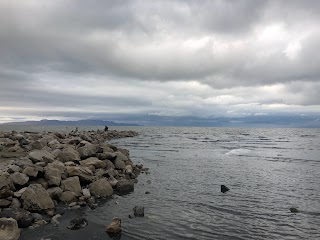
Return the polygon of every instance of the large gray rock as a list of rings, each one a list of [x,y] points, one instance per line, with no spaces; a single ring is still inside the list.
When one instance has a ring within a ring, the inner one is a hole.
[[[39,184],[33,184],[29,186],[28,186],[26,190],[22,193],[21,198],[23,204],[23,208],[30,211],[34,211],[45,210],[54,208],[54,204],[47,191]]]
[[[63,191],[60,187],[54,187],[50,188],[46,189],[46,190],[51,198],[54,199],[59,199],[59,198],[61,195]]]
[[[116,190],[121,193],[125,193],[129,192],[134,191],[134,182],[132,181],[124,180],[120,180],[116,185]]]
[[[13,187],[13,183],[11,179],[10,174],[6,172],[0,172],[0,189],[6,186],[7,187],[10,189],[14,188]]]
[[[113,163],[109,160],[103,160],[106,165],[106,169],[115,169],[115,167]]]
[[[118,160],[127,161],[129,160],[128,157],[121,152],[119,151],[118,151],[114,153],[118,156],[117,157]]]
[[[10,177],[13,183],[18,185],[22,185],[21,186],[26,184],[29,180],[29,177],[25,174],[18,172],[14,172]]]
[[[58,169],[51,166],[47,166],[45,169],[45,178],[50,186],[59,186],[61,181],[61,170]]]
[[[95,157],[91,157],[87,159],[81,161],[80,164],[83,166],[88,167],[92,166],[96,168],[103,168],[107,165],[104,162]]]
[[[44,162],[48,163],[49,162],[53,162],[55,157],[54,156],[54,155],[49,152],[45,150],[34,150],[29,153],[29,159],[33,161],[34,163],[37,162]]]
[[[66,162],[71,161],[80,160],[80,156],[78,152],[78,151],[75,150],[73,146],[66,146],[59,152],[57,156],[62,162]]]
[[[124,170],[126,166],[126,164],[124,163],[125,162],[117,158],[114,162],[115,169],[117,169]]]
[[[55,150],[53,149],[58,149],[62,147],[62,146],[58,140],[55,139],[53,140],[49,142],[48,141],[48,145],[51,149]]]
[[[67,172],[70,177],[74,176],[78,176],[80,179],[80,181],[87,182],[92,182],[95,178],[94,179],[93,172],[89,169],[91,168],[79,166],[66,166]]]
[[[97,156],[100,160],[114,160],[118,157],[117,156],[115,153],[111,152],[104,152],[102,153],[98,153]]]
[[[30,177],[37,177],[38,173],[38,169],[37,168],[32,166],[29,166],[25,168],[22,173],[23,173]]]
[[[60,196],[59,198],[60,200],[61,201],[65,203],[69,203],[77,201],[77,197],[76,193],[69,191],[65,191],[67,192],[63,192]]]
[[[113,189],[111,185],[106,178],[102,178],[90,184],[89,188],[92,195],[96,197],[107,197],[112,195],[113,193]]]
[[[20,232],[21,232],[19,228],[16,220],[12,218],[0,218],[0,239],[3,240],[18,240],[20,237]]]
[[[82,141],[82,143],[81,141],[79,145],[80,147],[76,150],[79,152],[81,160],[82,159],[84,159],[95,156],[96,154],[96,150],[97,150],[96,146],[88,142],[84,141]]]
[[[74,176],[66,179],[61,182],[61,188],[65,191],[70,191],[76,193],[77,196],[80,196],[82,191],[81,188],[80,181],[78,176]]]

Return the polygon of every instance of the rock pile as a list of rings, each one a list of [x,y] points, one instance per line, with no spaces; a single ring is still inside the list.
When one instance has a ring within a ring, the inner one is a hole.
[[[130,131],[101,131],[75,131],[68,133],[55,132],[43,133],[25,132],[21,133],[15,132],[0,132],[0,167],[0,218],[11,218],[16,220],[19,228],[43,224],[49,221],[56,222],[59,215],[56,207],[61,203],[68,204],[72,209],[86,206],[94,206],[96,198],[104,198],[109,197],[116,192],[121,193],[133,191],[137,175],[142,171],[142,165],[134,165],[129,156],[128,150],[119,148],[105,141],[110,139],[136,136],[137,133]]]

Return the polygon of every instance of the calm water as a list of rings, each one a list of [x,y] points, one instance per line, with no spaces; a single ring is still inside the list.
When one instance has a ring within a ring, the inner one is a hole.
[[[140,175],[134,192],[125,196],[116,196],[103,204],[95,210],[82,212],[69,212],[61,219],[61,223],[57,228],[51,225],[35,230],[23,231],[22,239],[39,239],[43,238],[60,239],[110,239],[104,231],[105,225],[114,217],[122,218],[123,230],[121,239],[256,239],[320,239],[320,129],[255,129],[219,128],[185,128],[129,127],[140,132],[138,137],[113,141],[116,145],[128,148],[135,163],[141,163],[150,168],[151,175]],[[89,221],[88,227],[77,231],[66,230],[70,218],[77,215],[85,215]],[[132,219],[127,218],[135,205],[145,206],[145,217]],[[220,192],[220,184],[226,184],[231,190],[224,195]],[[289,207],[298,207],[301,211],[297,214],[290,213]],[[147,196],[144,191],[151,191]]]

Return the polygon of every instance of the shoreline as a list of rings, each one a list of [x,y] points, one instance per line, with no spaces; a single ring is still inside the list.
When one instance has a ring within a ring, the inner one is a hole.
[[[0,222],[3,227],[0,232],[0,236],[4,239],[11,234],[15,234],[15,239],[19,239],[21,229],[29,228],[36,228],[50,223],[54,225],[59,224],[59,219],[64,213],[66,208],[74,210],[88,208],[95,209],[100,199],[108,199],[116,194],[120,195],[132,192],[140,172],[145,171],[142,165],[134,165],[127,149],[119,148],[106,142],[114,139],[138,136],[138,132],[130,131],[104,131],[100,130],[80,131],[76,130],[68,132],[45,132],[41,133],[33,132],[0,132]]]

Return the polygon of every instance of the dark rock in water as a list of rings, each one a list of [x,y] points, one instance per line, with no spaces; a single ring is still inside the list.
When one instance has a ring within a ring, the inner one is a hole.
[[[107,232],[108,236],[113,240],[120,240],[121,238],[121,232],[115,233],[113,233]]]
[[[148,191],[146,191],[145,194],[150,194],[150,192]]]
[[[34,218],[32,214],[27,214],[25,215],[20,219],[17,221],[19,228],[26,228],[32,225],[34,221]]]
[[[104,131],[108,131],[108,126],[105,126]]]
[[[133,209],[134,215],[136,217],[144,217],[144,207],[139,206],[135,206]]]
[[[229,188],[224,185],[221,185],[221,192],[223,193],[227,193],[225,192],[229,191]]]
[[[86,227],[88,225],[88,221],[83,217],[78,217],[70,221],[70,226],[69,224],[68,229],[72,230],[76,230]]]
[[[133,217],[130,213],[128,216],[131,220]]]
[[[298,208],[292,207],[291,209],[290,207],[290,212],[294,213],[298,213],[299,212]]]

